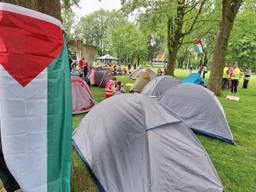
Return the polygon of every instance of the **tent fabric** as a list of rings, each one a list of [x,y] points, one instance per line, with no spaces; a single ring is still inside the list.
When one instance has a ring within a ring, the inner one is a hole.
[[[199,85],[203,85],[204,83],[204,82],[199,73],[191,73],[188,77],[183,80],[182,83],[191,83]]]
[[[93,97],[88,85],[87,84],[83,79],[77,76],[71,76],[72,88],[72,114],[78,114],[88,112],[95,104]]]
[[[155,192],[166,191],[175,192],[223,192],[223,187],[207,153],[204,149],[191,130],[178,118],[173,114],[162,107],[156,99],[147,97],[140,94],[122,94],[110,98],[95,106],[81,122],[79,126],[73,133],[73,143],[76,149],[86,163],[97,180],[101,190],[105,192]]]
[[[142,94],[146,96],[152,96],[161,97],[164,93],[166,91],[170,88],[174,87],[182,83],[181,82],[181,81],[172,76],[166,75],[162,76],[160,76],[150,81],[144,88],[141,93]]]
[[[222,140],[231,144],[234,144],[233,136],[229,126],[222,106],[214,94],[214,93],[203,87],[198,85],[192,84],[180,84],[164,93],[163,97],[160,99],[160,103],[168,110],[175,113],[184,120],[188,127],[192,128],[196,132],[215,138]]]
[[[105,55],[97,58],[97,60],[112,60],[119,61],[120,59],[112,56],[108,54]]]
[[[148,72],[142,71],[143,72],[139,73],[139,76],[133,84],[130,89],[131,92],[135,92],[140,93],[144,88],[151,80],[151,77]]]
[[[141,68],[143,69],[138,69],[132,72],[128,77],[129,78],[135,80],[140,77],[140,73],[144,72],[142,73],[146,72],[148,73],[151,79],[153,79],[157,77],[156,73],[149,68]]]
[[[91,85],[99,87],[105,87],[107,82],[108,82],[108,81],[113,79],[113,77],[109,71],[105,70],[100,70],[92,69],[91,73],[90,78]]]

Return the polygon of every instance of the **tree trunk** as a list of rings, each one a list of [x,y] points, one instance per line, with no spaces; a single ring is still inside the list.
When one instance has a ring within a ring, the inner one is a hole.
[[[174,75],[174,71],[176,64],[176,60],[178,51],[183,42],[184,37],[192,32],[196,22],[198,18],[201,13],[204,3],[205,4],[206,0],[202,0],[198,2],[194,1],[178,0],[177,3],[178,3],[176,13],[175,19],[169,18],[168,21],[167,26],[168,40],[168,50],[169,54],[168,58],[168,62],[167,66],[165,70],[165,73],[170,75]],[[194,10],[196,6],[198,8],[197,13],[194,17],[192,23],[188,28],[187,24],[186,27],[189,29],[185,31],[183,30],[184,24],[184,19],[185,15]]]
[[[237,15],[240,5],[241,7],[242,0],[223,0],[222,3],[222,18],[220,22],[218,31],[216,41],[214,52],[213,59],[212,67],[208,85],[209,89],[213,91],[218,97],[222,94],[221,89],[221,85],[226,56],[226,53],[228,48],[228,44],[233,25],[234,24],[235,16]]]
[[[169,51],[168,58],[168,63],[166,69],[166,73],[167,75],[171,75],[174,76],[174,72],[176,64],[177,52],[177,50],[175,49],[171,49],[171,51]]]
[[[168,62],[166,67],[165,72],[167,75],[171,75],[174,76],[174,70],[175,70],[177,54],[178,50],[178,46],[181,36],[182,24],[181,26],[179,25],[173,26],[173,23],[171,18],[169,18],[168,21],[168,26],[167,30],[168,36],[167,42],[168,50]],[[173,38],[174,28],[176,28],[175,32],[175,36]],[[177,25],[177,22],[176,23]]]
[[[178,2],[177,13],[176,17],[174,20],[171,18],[168,19],[167,27],[168,39],[168,45],[167,43],[168,49],[168,63],[166,69],[166,74],[174,76],[174,72],[176,64],[176,60],[179,47],[180,46],[182,41],[181,40],[183,36],[182,31],[183,25],[183,21],[185,9],[185,1],[183,0],[179,0]]]
[[[137,64],[139,67],[140,63],[140,58],[137,58]]]
[[[60,0],[0,0],[0,2],[4,2],[13,4],[17,5],[31,9],[44,13],[48,15],[50,15],[60,20],[61,20],[61,7]]]

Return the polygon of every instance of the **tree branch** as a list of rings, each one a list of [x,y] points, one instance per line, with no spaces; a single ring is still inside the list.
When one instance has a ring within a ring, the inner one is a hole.
[[[189,9],[184,12],[184,16],[185,15],[192,11],[199,3],[200,2],[198,2],[193,5],[194,6],[189,7]]]
[[[186,41],[188,42],[183,42],[183,45],[189,44],[193,44],[195,42],[191,41]]]
[[[201,4],[200,5],[199,9],[191,25],[188,31],[183,33],[182,32],[182,36],[188,35],[190,32],[191,34],[191,32],[193,29],[200,14],[201,14],[204,3],[205,5],[206,0],[202,0]]]

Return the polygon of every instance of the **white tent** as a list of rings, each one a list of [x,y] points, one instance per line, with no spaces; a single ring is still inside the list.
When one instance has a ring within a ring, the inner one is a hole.
[[[141,93],[142,94],[146,96],[154,96],[159,97],[163,95],[165,91],[167,91],[169,88],[174,87],[182,83],[181,82],[181,81],[172,76],[166,75],[162,76],[160,76],[150,81],[144,88]]]
[[[97,60],[112,61],[110,60],[115,61],[119,61],[120,59],[112,56],[108,54],[107,53],[106,55],[99,57],[95,60]]]

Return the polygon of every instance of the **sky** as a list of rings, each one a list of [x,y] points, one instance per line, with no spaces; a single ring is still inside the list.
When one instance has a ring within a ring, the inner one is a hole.
[[[93,12],[102,8],[108,10],[118,9],[121,8],[120,0],[100,0],[102,1],[96,0],[80,0],[79,7],[80,5],[80,8],[74,7],[73,9],[77,16],[77,20],[78,19],[82,16],[87,15]]]

